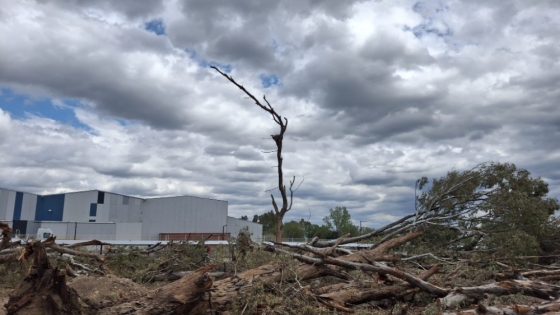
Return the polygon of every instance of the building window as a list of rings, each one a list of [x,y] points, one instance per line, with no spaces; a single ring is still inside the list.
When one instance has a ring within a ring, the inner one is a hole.
[[[96,222],[96,220],[94,219],[90,219],[89,222]]]
[[[90,212],[89,216],[96,216],[97,210],[97,204],[93,203],[91,204],[90,205]]]
[[[129,197],[127,196],[123,196],[123,205],[129,205]]]
[[[104,200],[105,194],[104,192],[98,191],[97,203],[100,204],[104,204]]]

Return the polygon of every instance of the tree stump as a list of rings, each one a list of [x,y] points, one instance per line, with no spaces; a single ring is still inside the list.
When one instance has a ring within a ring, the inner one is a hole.
[[[66,272],[51,265],[42,242],[37,241],[26,245],[24,254],[19,259],[26,259],[32,256],[32,263],[24,280],[10,295],[8,303],[4,305],[6,307],[8,315],[16,314],[35,315],[49,315],[68,314],[74,315],[89,314],[88,310],[83,310],[77,294],[74,290],[66,285]]]

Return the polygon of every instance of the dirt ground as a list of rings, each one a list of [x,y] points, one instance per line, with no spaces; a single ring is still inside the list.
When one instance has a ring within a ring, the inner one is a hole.
[[[135,299],[143,295],[148,291],[142,286],[135,283],[131,280],[110,275],[102,277],[90,276],[80,276],[69,281],[67,286],[74,288],[83,301],[90,306],[96,309],[99,309]]]
[[[8,301],[9,297],[8,295],[13,289],[0,288],[0,315],[6,315],[6,310],[4,306]]]
[[[80,276],[69,281],[68,285],[76,290],[78,294],[86,304],[95,309],[103,308],[124,302],[132,300],[144,295],[148,290],[130,280],[109,275],[104,277],[86,276]],[[14,290],[10,288],[0,288],[0,315],[7,315],[4,305],[8,302],[9,297],[9,293]]]

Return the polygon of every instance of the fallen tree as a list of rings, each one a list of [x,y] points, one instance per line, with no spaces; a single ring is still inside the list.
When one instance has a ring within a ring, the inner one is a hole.
[[[212,271],[216,265],[206,265],[194,271],[187,272],[178,280],[130,301],[96,309],[85,307],[79,303],[78,296],[65,282],[66,271],[52,266],[47,256],[47,249],[69,256],[69,249],[54,244],[55,238],[42,242],[36,241],[27,243],[18,257],[19,261],[32,260],[31,266],[24,281],[12,294],[6,306],[8,314],[192,314],[227,313],[239,299],[249,293],[252,287],[258,285],[274,287],[281,283],[286,283],[318,305],[344,312],[353,312],[355,305],[374,301],[399,299],[419,293],[429,294],[437,299],[440,307],[453,309],[474,304],[476,308],[453,314],[476,314],[483,309],[490,314],[515,310],[510,306],[490,306],[483,303],[490,296],[521,294],[551,301],[547,306],[525,306],[535,314],[557,308],[560,286],[539,281],[521,280],[508,280],[476,286],[445,287],[426,281],[440,272],[442,265],[436,264],[416,275],[398,266],[398,257],[390,254],[391,250],[408,243],[422,236],[423,232],[419,231],[399,236],[379,244],[375,248],[362,251],[337,251],[336,247],[320,248],[304,245],[295,247],[269,246],[265,250],[296,259],[300,263],[273,262],[213,281],[212,276],[225,276]],[[337,279],[343,282],[310,288],[309,281],[326,277]],[[105,262],[107,258],[87,252],[72,251],[82,257]],[[557,275],[557,270],[546,270],[524,271],[524,275]],[[369,280],[358,282],[352,272],[360,273]]]
[[[415,212],[370,233],[356,237],[324,241],[314,238],[309,243],[297,246],[287,246],[281,243],[265,244],[252,253],[245,251],[228,257],[229,269],[224,259],[224,272],[219,272],[214,264],[209,264],[202,245],[187,248],[177,244],[159,245],[143,250],[112,249],[102,254],[81,250],[76,247],[106,245],[94,240],[71,246],[57,245],[55,237],[44,241],[11,242],[11,228],[1,223],[0,264],[19,263],[26,267],[26,277],[11,295],[6,307],[10,314],[227,314],[305,313],[326,313],[327,309],[351,313],[366,308],[369,314],[377,308],[394,308],[401,313],[420,314],[412,308],[430,305],[434,313],[448,311],[443,314],[541,314],[560,310],[560,287],[554,281],[560,278],[560,271],[555,252],[547,252],[547,260],[541,262],[538,255],[518,257],[509,261],[505,254],[511,253],[515,246],[528,244],[523,237],[531,234],[533,226],[514,217],[501,204],[513,188],[520,190],[513,212],[521,212],[528,201],[539,201],[545,212],[529,205],[528,217],[537,213],[535,221],[554,233],[545,237],[539,231],[533,239],[547,241],[545,250],[554,250],[552,242],[557,220],[546,221],[550,212],[558,207],[554,200],[545,198],[546,190],[541,180],[529,180],[524,172],[511,174],[511,167],[505,166],[506,177],[496,165],[459,174],[451,173],[448,181],[435,181],[433,190],[423,194]],[[151,264],[145,264],[138,282],[173,281],[146,293],[136,290],[137,294],[127,297],[113,296],[110,303],[80,303],[78,294],[66,285],[66,276],[82,277],[79,272],[112,274],[109,262],[122,260],[127,262],[126,269],[136,269],[131,263],[147,258],[152,259]],[[502,219],[511,221],[524,230],[503,241]],[[364,250],[351,250],[340,245],[366,240],[370,246]],[[246,268],[250,255],[269,257],[268,261]],[[503,296],[516,296],[515,302],[504,303]],[[184,257],[194,253],[199,256],[182,261]],[[523,183],[525,188],[517,189],[515,183]],[[448,244],[442,250],[433,244]],[[487,273],[482,276],[477,274],[476,268]],[[526,183],[533,183],[533,195]],[[506,251],[499,246],[510,246]],[[535,269],[527,269],[532,263]]]

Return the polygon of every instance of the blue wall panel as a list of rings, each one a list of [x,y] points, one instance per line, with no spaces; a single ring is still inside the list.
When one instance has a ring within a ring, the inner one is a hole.
[[[27,232],[27,222],[25,219],[24,221],[18,220],[19,221],[14,220],[12,225],[12,229],[15,234],[21,234],[25,235]]]
[[[65,196],[64,194],[57,194],[59,195],[39,196],[37,198],[37,204],[36,209],[35,220],[40,221],[62,221]]]
[[[16,192],[16,195],[14,207],[14,211],[13,220],[16,221],[20,220],[21,218],[22,207],[23,199],[23,193],[21,192]]]

